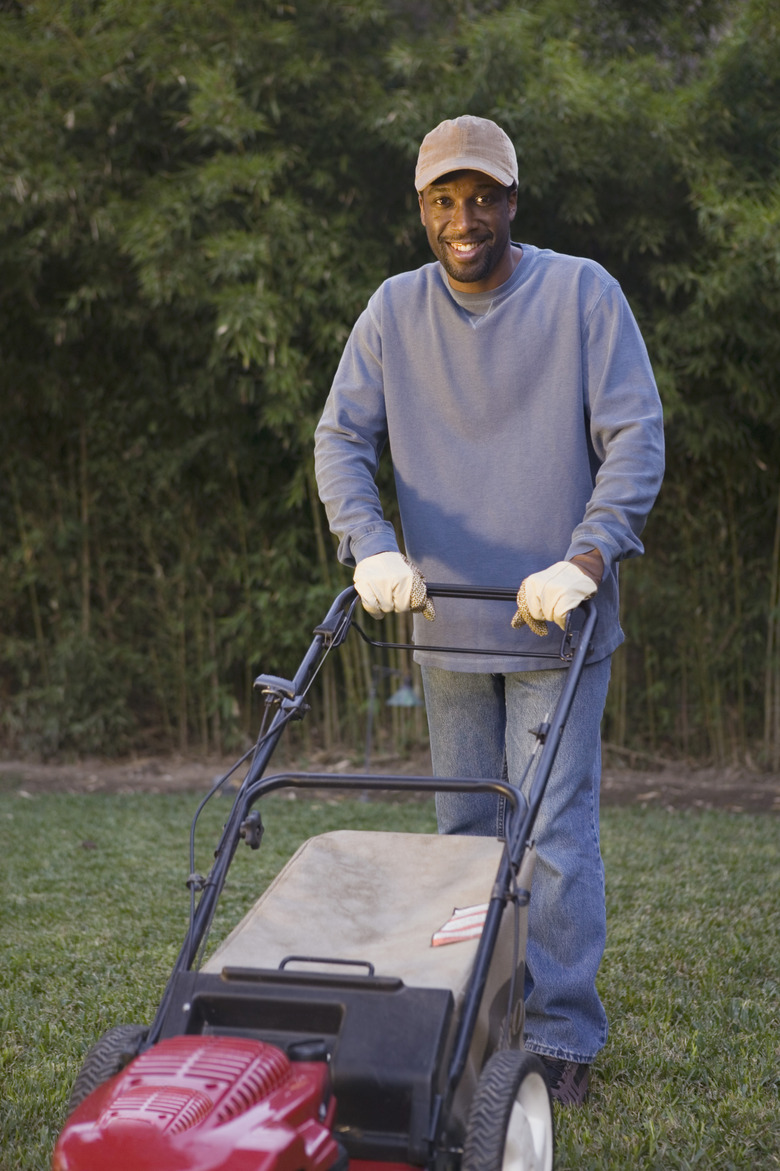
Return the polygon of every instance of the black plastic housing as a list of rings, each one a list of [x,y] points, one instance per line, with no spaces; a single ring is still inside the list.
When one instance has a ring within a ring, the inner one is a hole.
[[[425,1164],[430,1156],[429,1129],[434,1097],[442,1092],[453,1029],[453,996],[449,990],[407,987],[401,980],[382,977],[236,968],[226,968],[222,974],[182,973],[174,985],[159,1039],[184,1034],[219,1034],[252,1037],[275,1045],[295,1058],[328,1060],[337,1106],[335,1133],[352,1158]]]

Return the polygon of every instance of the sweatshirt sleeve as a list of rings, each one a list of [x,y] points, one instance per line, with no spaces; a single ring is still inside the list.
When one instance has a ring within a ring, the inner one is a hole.
[[[325,508],[331,530],[339,539],[338,558],[350,567],[367,556],[386,551],[399,551],[394,527],[385,520],[375,480],[382,451],[387,441],[387,426],[383,380],[381,332],[377,323],[376,294],[353,328],[340,362],[321,418],[315,432],[314,461],[319,494]]]
[[[641,533],[660,488],[664,467],[664,441],[662,408],[644,341],[626,300],[617,282],[609,281],[585,323],[582,356],[584,404],[595,465],[595,484],[582,521],[574,530],[566,558],[597,548],[608,568],[616,562],[642,553]]]

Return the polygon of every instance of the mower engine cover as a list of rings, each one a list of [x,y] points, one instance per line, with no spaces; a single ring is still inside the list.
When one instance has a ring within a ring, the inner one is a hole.
[[[70,1116],[55,1147],[51,1171],[207,1171],[326,1171],[341,1163],[343,1152],[330,1133],[336,1106],[330,1090],[329,1071],[325,1062],[292,1062],[280,1049],[259,1041],[237,1037],[195,1035],[170,1038],[155,1045],[132,1061],[123,1071],[93,1091]]]

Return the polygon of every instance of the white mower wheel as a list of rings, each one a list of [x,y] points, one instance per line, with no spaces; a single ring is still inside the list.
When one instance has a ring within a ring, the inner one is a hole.
[[[495,1053],[486,1064],[480,1077],[470,1111],[461,1167],[463,1171],[553,1171],[554,1141],[552,1104],[543,1065],[537,1056],[522,1050],[508,1050]]]

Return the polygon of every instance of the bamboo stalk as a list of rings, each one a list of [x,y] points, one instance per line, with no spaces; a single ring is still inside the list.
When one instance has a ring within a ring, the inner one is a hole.
[[[707,635],[706,623],[712,615],[711,606],[699,612],[694,609],[685,622],[685,628],[693,637],[693,653],[691,657],[695,667],[695,684],[701,730],[706,737],[709,754],[715,764],[719,761],[717,729],[713,725],[718,721],[711,693],[715,672],[711,654],[707,654],[707,647],[712,645],[712,640]],[[692,524],[681,524],[687,581],[699,581],[699,595],[711,598],[715,596],[706,575],[706,566],[702,566],[696,555],[692,542]],[[684,487],[682,491],[681,511],[686,518],[690,518]],[[683,648],[683,656],[689,656],[690,652],[685,644],[688,640],[687,636]],[[689,592],[685,598],[693,596]]]
[[[657,740],[654,693],[653,649],[651,645],[645,643],[644,648],[643,659],[645,683],[645,698],[648,726],[648,737],[653,753],[657,748]]]
[[[612,730],[611,738],[616,745],[625,746],[627,734],[627,655],[624,647],[617,651],[613,657],[612,664],[612,677],[610,687],[610,722]]]
[[[727,471],[725,483],[730,554],[732,571],[731,576],[733,595],[733,611],[737,635],[732,641],[735,651],[735,666],[737,701],[737,723],[733,753],[735,762],[746,754],[747,749],[745,729],[745,697],[746,687],[743,642],[741,635],[743,624],[743,607],[741,561],[734,505],[731,475]]]
[[[208,706],[204,675],[206,668],[205,642],[201,607],[196,604],[193,616],[193,637],[196,666],[195,674],[196,688],[195,702],[197,709],[197,720],[202,751],[209,752]]]
[[[680,715],[681,745],[684,758],[688,759],[690,737],[688,703],[689,705],[688,690],[688,672],[687,657],[681,653],[679,657],[681,669],[680,694]]]
[[[185,611],[186,585],[186,578],[183,573],[179,579],[177,594],[179,621],[179,628],[177,642],[177,670],[178,676],[177,685],[177,724],[179,748],[182,753],[186,753],[188,746],[188,689],[187,666],[188,651],[187,644],[187,627]]]
[[[323,509],[319,499],[314,475],[313,464],[308,469],[306,480],[307,491],[312,515],[313,527],[317,552],[317,563],[325,583],[331,589],[330,561],[326,542],[323,521]]]
[[[81,631],[86,637],[90,631],[91,609],[90,603],[91,593],[90,515],[90,503],[89,498],[87,432],[85,418],[80,419],[79,440],[79,486],[81,537],[80,565],[81,569]]]
[[[343,727],[346,721],[340,710],[338,694],[338,688],[335,684],[333,663],[329,659],[325,664],[321,673],[321,693],[323,698],[321,729],[324,747],[329,750],[343,733]],[[312,465],[306,471],[306,492],[310,506],[317,558],[317,565],[321,578],[330,589],[332,578],[322,516],[322,506],[319,500]],[[351,711],[350,697],[354,698],[355,687],[352,669],[351,648],[348,644],[341,648],[340,665],[344,675],[347,694],[347,712]]]
[[[145,550],[148,563],[151,570],[150,579],[152,583],[156,600],[160,632],[165,635],[168,646],[164,647],[165,661],[170,663],[178,660],[179,653],[176,649],[175,615],[172,615],[167,596],[170,591],[167,578],[162,564],[157,556],[147,517],[143,518],[138,529],[141,544]],[[177,722],[173,709],[177,706],[179,699],[174,688],[169,689],[155,645],[150,653],[157,668],[154,674],[157,684],[157,693],[169,742],[173,743],[176,732],[175,726]]]
[[[779,490],[776,512],[776,518],[770,575],[764,677],[764,754],[771,768],[775,771],[780,765],[780,656],[779,652],[780,646],[780,494]]]
[[[154,681],[166,740],[168,744],[173,744],[174,734],[169,707],[167,701],[166,690],[162,672],[155,644],[152,643],[149,650],[148,659],[151,665],[151,670]]]
[[[227,461],[233,489],[234,505],[234,513],[241,551],[241,574],[244,599],[244,611],[247,617],[247,625],[244,638],[243,699],[243,732],[249,735],[252,725],[254,673],[251,666],[254,659],[254,618],[253,595],[249,554],[249,544],[245,510],[241,493],[238,469],[232,454]]]
[[[33,558],[33,549],[28,535],[15,475],[12,471],[9,476],[23,562],[27,571],[27,590],[42,680],[47,689],[51,684],[47,649],[41,613],[34,576],[31,569]]]
[[[334,741],[333,728],[335,715],[334,711],[333,664],[329,658],[324,664],[319,676],[322,698],[322,709],[323,715],[321,723],[321,729],[323,746],[327,751],[333,747]]]
[[[212,713],[211,724],[211,736],[213,748],[217,754],[221,754],[223,750],[223,737],[220,707],[220,696],[216,626],[214,607],[214,594],[213,583],[209,581],[206,591],[208,601],[207,616],[207,632],[210,667],[209,672]]]
[[[628,689],[627,682],[628,670],[627,651],[625,645],[615,652],[612,657],[610,683],[605,710],[606,725],[609,729],[611,742],[621,747],[625,745],[627,732],[627,699]],[[627,577],[621,577],[620,605],[622,614],[629,609],[632,604]]]

